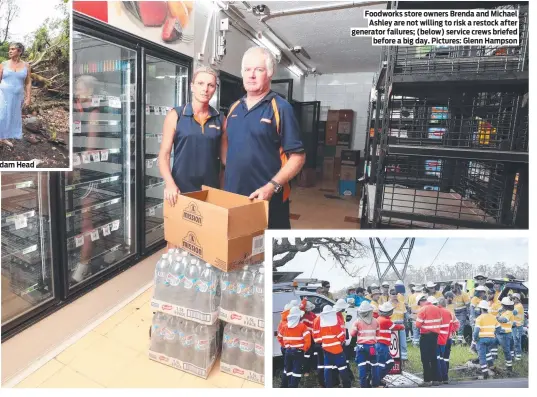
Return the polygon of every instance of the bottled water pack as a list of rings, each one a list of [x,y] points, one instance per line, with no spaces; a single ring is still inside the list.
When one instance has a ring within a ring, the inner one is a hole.
[[[221,361],[230,365],[234,365],[246,370],[252,371],[260,374],[264,374],[264,332],[233,324],[226,324],[223,334],[222,351]]]
[[[242,314],[264,319],[264,267],[259,265],[251,266],[246,265],[242,270],[232,272],[222,273],[220,279],[221,301],[220,305],[224,310],[237,312]]]

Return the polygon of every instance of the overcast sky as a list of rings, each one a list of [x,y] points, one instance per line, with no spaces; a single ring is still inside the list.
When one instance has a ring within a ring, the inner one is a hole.
[[[476,265],[485,264],[494,264],[498,262],[504,262],[508,265],[522,265],[528,262],[528,239],[524,238],[488,238],[484,239],[462,238],[449,238],[446,243],[446,238],[416,238],[413,250],[408,264],[417,268],[429,266],[438,255],[433,265],[452,264],[459,262],[468,262]],[[357,282],[368,274],[374,275],[376,271],[371,250],[368,257],[360,259],[356,259],[349,269],[364,267],[358,278],[351,278],[337,265],[333,259],[328,257],[324,254],[326,261],[319,257],[317,250],[312,250],[297,254],[294,259],[278,270],[285,271],[303,271],[299,278],[316,278],[331,281],[331,290],[335,291]],[[389,255],[394,256],[404,239],[400,238],[385,239],[384,245]],[[369,247],[369,239],[359,239]],[[290,242],[294,242],[294,238],[290,238]],[[440,250],[445,241],[445,246]]]
[[[54,18],[61,17],[61,11],[57,10],[56,7],[62,1],[58,0],[15,0],[15,1],[19,7],[19,12],[18,16],[10,27],[10,34],[11,40],[23,41],[26,35],[33,32],[43,23],[46,18]]]

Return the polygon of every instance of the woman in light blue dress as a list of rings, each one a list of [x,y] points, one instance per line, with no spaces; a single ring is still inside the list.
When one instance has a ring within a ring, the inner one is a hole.
[[[7,139],[22,139],[22,107],[30,105],[31,79],[31,73],[30,66],[20,59],[24,51],[24,46],[20,43],[13,43],[9,45],[9,60],[5,61],[0,64],[0,143],[10,147],[14,145]]]

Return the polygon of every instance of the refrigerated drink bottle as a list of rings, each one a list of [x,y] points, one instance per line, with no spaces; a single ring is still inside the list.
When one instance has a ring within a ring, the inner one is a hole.
[[[185,264],[183,260],[183,256],[175,254],[173,263],[168,272],[167,278],[168,290],[168,302],[175,305],[180,305],[182,300],[182,283],[184,278],[185,270]]]
[[[191,309],[197,309],[196,299],[197,297],[196,284],[197,286],[199,276],[199,272],[197,264],[198,260],[196,259],[191,259],[190,264],[187,269],[185,275],[183,283],[183,293],[181,299],[183,300],[183,304],[181,305]]]
[[[197,301],[199,310],[205,313],[210,313],[216,311],[216,298],[218,278],[215,270],[210,264],[206,263],[205,268],[201,274],[198,281],[197,286]]]
[[[238,366],[244,369],[252,370],[255,357],[254,349],[255,345],[253,338],[252,329],[245,327],[241,327],[239,335],[239,353]]]
[[[159,353],[165,353],[164,329],[167,325],[167,318],[166,314],[159,312],[154,314],[152,323],[151,340],[150,350]]]
[[[252,316],[259,318],[264,318],[264,282],[265,284],[264,277],[264,267],[260,267],[254,280],[253,293],[252,305],[253,309],[252,312]]]
[[[237,283],[236,311],[242,314],[251,315],[252,302],[253,290],[253,273],[249,269],[249,265],[244,266]]]
[[[154,282],[155,286],[154,298],[158,300],[164,300],[167,291],[165,290],[166,284],[166,278],[168,270],[169,263],[168,258],[168,254],[164,253],[156,265],[155,272]]]
[[[264,340],[265,336],[263,331],[254,331],[254,339],[255,345],[254,349],[255,353],[255,364],[253,370],[256,373],[264,375]]]

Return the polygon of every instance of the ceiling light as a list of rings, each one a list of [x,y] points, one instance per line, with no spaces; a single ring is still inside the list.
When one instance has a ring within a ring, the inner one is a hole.
[[[293,65],[288,66],[288,69],[297,76],[300,77],[304,75],[304,73],[300,68],[293,64]]]
[[[260,33],[257,33],[257,38],[262,45],[270,51],[271,51],[276,58],[280,59],[281,55],[281,52],[279,48],[269,40]]]

